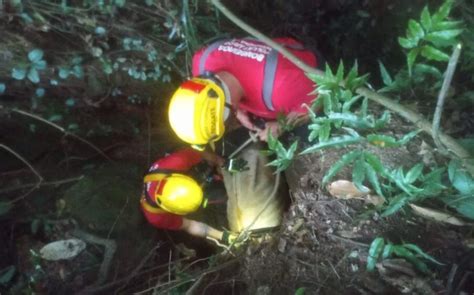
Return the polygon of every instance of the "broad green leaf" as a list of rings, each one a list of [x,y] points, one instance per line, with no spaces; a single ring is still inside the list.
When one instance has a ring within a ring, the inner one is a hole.
[[[415,48],[411,50],[410,50],[408,54],[407,55],[407,60],[408,70],[410,77],[412,74],[412,68],[415,61],[420,51],[420,49],[419,48]]]
[[[386,217],[395,213],[401,209],[408,201],[408,196],[404,194],[401,194],[390,200],[389,204],[385,210],[381,215],[382,217]]]
[[[420,248],[417,245],[408,243],[409,244],[402,244],[402,246],[412,251],[426,259],[436,264],[441,265],[446,265],[442,263],[441,263],[431,256],[427,254]]]
[[[34,68],[32,66],[29,70],[27,77],[32,83],[39,83],[40,79],[38,71]]]
[[[365,169],[365,164],[364,166],[365,160],[362,152],[359,157],[355,162],[352,171],[352,179],[357,189],[363,192],[367,190],[363,187],[363,180],[364,182],[366,176]]]
[[[377,238],[373,240],[369,248],[369,250],[367,260],[367,270],[369,271],[373,271],[378,260],[384,248],[385,242],[384,244],[384,239],[380,237],[377,237]]]
[[[3,94],[5,92],[6,88],[6,87],[5,83],[0,83],[0,94]]]
[[[419,63],[415,65],[413,70],[415,74],[416,73],[429,74],[437,78],[441,78],[442,76],[442,74],[436,67],[425,64],[423,64]]]
[[[474,197],[471,196],[458,198],[447,204],[455,208],[458,212],[464,216],[473,220],[474,220]]]
[[[424,273],[428,273],[428,268],[426,264],[415,256],[414,254],[404,247],[402,246],[394,246],[393,248],[393,252],[398,256],[404,258],[414,265],[417,269]]]
[[[389,86],[393,84],[393,81],[390,75],[381,61],[379,61],[379,67],[381,74],[382,79],[384,83],[384,85]]]
[[[360,151],[355,150],[350,152],[343,155],[340,160],[334,163],[327,172],[322,181],[323,183],[324,184],[331,180],[342,168],[350,164],[355,159],[361,155],[361,151]]]
[[[10,202],[0,201],[0,216],[4,215],[10,211],[13,206]]]
[[[459,30],[448,30],[433,32],[429,34],[425,37],[425,40],[429,41],[437,45],[446,46],[454,44],[458,42],[455,38],[456,37],[461,34],[463,30],[457,29]]]
[[[40,49],[32,49],[28,54],[28,59],[33,63],[35,63],[39,61],[43,58],[43,51]]]
[[[423,46],[421,51],[421,55],[431,60],[442,61],[447,61],[449,60],[449,56],[445,53],[429,45],[424,45],[426,46]]]
[[[461,194],[466,195],[474,195],[474,179],[469,174],[469,173],[460,167],[459,161],[450,161],[448,168],[448,172],[449,178],[452,184]]]
[[[438,22],[434,24],[433,25],[433,31],[441,31],[446,30],[459,29],[463,23],[462,21],[441,21],[443,22]]]
[[[22,80],[26,77],[27,71],[27,69],[25,68],[13,68],[12,70],[11,77],[17,80]]]
[[[45,60],[41,60],[36,62],[32,65],[32,66],[38,70],[42,70],[46,69],[47,65],[47,64]]]
[[[423,38],[425,34],[423,29],[421,25],[416,21],[412,19],[410,19],[408,25],[409,35],[410,39],[414,39],[417,41]]]
[[[418,41],[416,40],[409,39],[401,37],[398,37],[398,42],[400,45],[402,47],[406,49],[411,49],[417,46],[418,45]]]
[[[412,167],[407,173],[405,177],[405,182],[409,184],[410,184],[416,181],[420,176],[424,167],[424,165],[420,163]]]
[[[432,24],[431,17],[427,6],[425,6],[422,11],[421,18],[421,23],[424,28],[426,31],[430,31]]]
[[[389,243],[386,245],[385,246],[382,254],[382,258],[384,259],[388,258],[392,255],[393,251],[393,246],[394,248],[393,244]]]
[[[443,4],[438,10],[432,17],[432,21],[433,25],[442,21],[449,15],[452,5],[454,1],[452,0],[446,0]]]

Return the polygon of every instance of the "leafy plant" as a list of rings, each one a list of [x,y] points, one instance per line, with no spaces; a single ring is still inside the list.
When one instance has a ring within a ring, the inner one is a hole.
[[[453,21],[447,20],[453,4],[454,0],[446,0],[437,12],[431,15],[427,6],[424,7],[419,21],[412,19],[409,20],[406,37],[399,37],[397,42],[404,48],[409,50],[407,54],[407,63],[409,75],[412,76],[412,69],[415,62],[419,55],[425,58],[429,61],[448,61],[450,56],[441,49],[459,43],[459,36],[462,32],[461,26],[462,22],[458,21]]]
[[[39,70],[45,70],[47,66],[46,62],[43,58],[44,52],[40,49],[32,49],[28,54],[28,58],[29,62],[25,64],[20,65],[12,69],[11,75],[13,79],[20,80],[24,80],[26,76],[32,83],[39,83],[40,81]]]
[[[385,186],[385,191],[392,196],[389,201],[388,205],[382,214],[383,218],[395,213],[408,203],[420,201],[425,199],[435,197],[441,193],[446,187],[442,184],[441,178],[445,168],[440,168],[436,169],[424,175],[422,172],[424,168],[422,164],[417,164],[410,169],[406,174],[401,167],[395,169],[387,173],[387,179],[391,182]]]
[[[448,168],[448,173],[449,179],[452,185],[458,193],[457,195],[455,194],[443,197],[442,199],[445,203],[454,208],[462,215],[471,219],[474,219],[474,179],[468,172],[463,169],[458,161],[450,161]]]
[[[386,259],[394,256],[402,258],[406,260],[416,267],[420,271],[424,273],[428,273],[429,269],[424,260],[430,261],[434,263],[440,265],[444,265],[431,256],[425,253],[421,248],[414,244],[406,243],[399,245],[395,245],[389,242],[385,242],[384,238],[376,237],[372,242],[369,248],[369,254],[367,258],[367,271],[374,271],[377,262],[381,259]]]
[[[291,146],[287,149],[285,149],[284,145],[269,132],[268,139],[268,146],[269,150],[263,152],[267,155],[275,155],[276,159],[267,164],[269,166],[273,166],[277,168],[276,173],[284,170],[289,167],[295,155],[295,152],[298,146],[298,141],[293,142]]]

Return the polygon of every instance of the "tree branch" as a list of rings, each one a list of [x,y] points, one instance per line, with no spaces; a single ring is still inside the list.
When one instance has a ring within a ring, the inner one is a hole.
[[[443,110],[445,100],[455,71],[462,47],[461,44],[457,44],[449,60],[444,80],[440,91],[438,97],[438,99],[433,119],[432,126],[432,136],[435,143],[439,150],[445,153],[447,152],[444,146],[441,142],[439,138],[439,129],[441,117]]]

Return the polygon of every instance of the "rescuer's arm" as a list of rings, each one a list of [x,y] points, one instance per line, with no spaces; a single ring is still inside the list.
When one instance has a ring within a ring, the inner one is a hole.
[[[197,237],[208,238],[217,239],[215,240],[221,241],[223,237],[224,232],[213,228],[204,223],[192,220],[185,218],[183,218],[182,227],[181,225],[181,230],[185,231],[190,234]]]

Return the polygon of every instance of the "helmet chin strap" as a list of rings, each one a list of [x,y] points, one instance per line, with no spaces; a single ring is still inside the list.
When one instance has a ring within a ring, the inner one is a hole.
[[[231,97],[229,89],[226,83],[216,74],[214,74],[215,78],[216,78],[221,82],[219,83],[222,88],[224,92],[225,98],[224,119],[224,121],[227,120],[230,114],[231,110]]]

